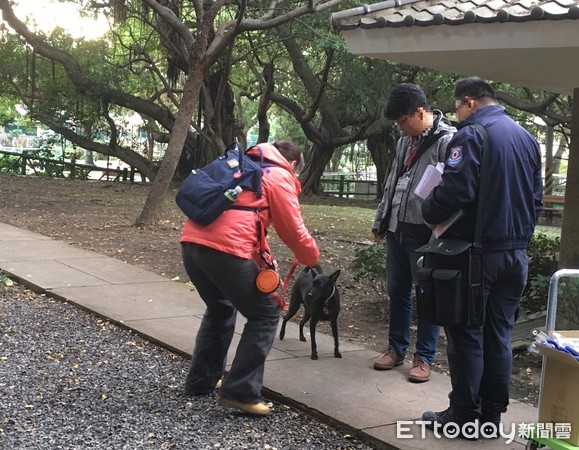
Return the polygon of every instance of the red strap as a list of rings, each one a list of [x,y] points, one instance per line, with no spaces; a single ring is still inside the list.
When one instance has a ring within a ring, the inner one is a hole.
[[[260,218],[258,216],[258,223],[260,246],[260,254],[263,259],[269,268],[276,270],[275,264],[272,259],[270,251],[265,238],[265,228]],[[284,311],[287,310],[287,305],[285,299],[285,294],[290,280],[295,270],[299,264],[299,260],[295,259],[283,283],[281,299],[279,297],[277,293],[272,294],[273,298],[279,305],[280,309]]]
[[[280,306],[280,309],[284,311],[287,310],[287,305],[285,299],[285,294],[290,280],[295,270],[299,264],[299,260],[295,259],[284,281],[282,288],[282,293],[280,301],[276,298]]]
[[[412,138],[411,145],[409,149],[407,165],[407,170],[409,171],[413,164],[416,156],[417,148],[417,142],[419,142],[414,139],[416,138]]]

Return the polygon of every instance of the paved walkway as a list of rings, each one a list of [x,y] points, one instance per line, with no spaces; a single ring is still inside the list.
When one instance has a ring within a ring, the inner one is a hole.
[[[436,438],[427,430],[425,439],[420,438],[421,431],[418,425],[411,426],[405,434],[415,434],[415,439],[397,438],[397,421],[418,420],[425,409],[440,410],[447,407],[450,384],[448,376],[434,372],[430,383],[410,384],[405,378],[409,365],[385,373],[372,370],[372,361],[378,354],[359,346],[341,342],[342,359],[333,358],[333,342],[331,336],[320,334],[317,340],[320,360],[311,361],[309,343],[299,342],[297,325],[289,322],[284,341],[276,340],[267,362],[264,384],[267,396],[299,407],[329,423],[346,429],[379,448],[418,449],[510,449],[523,450],[526,441],[517,436],[514,442],[506,444],[506,439],[471,441]],[[80,249],[50,238],[0,222],[0,269],[9,273],[32,289],[75,304],[127,327],[156,343],[180,354],[191,355],[194,337],[204,311],[204,305],[194,290],[184,283],[176,282],[115,259]],[[504,418],[505,425],[536,422],[538,415],[536,408],[514,400]],[[244,322],[239,319],[235,337],[237,342]]]

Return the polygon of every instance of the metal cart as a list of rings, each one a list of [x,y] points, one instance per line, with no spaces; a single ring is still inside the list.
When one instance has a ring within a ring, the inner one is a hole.
[[[571,269],[562,269],[553,274],[550,281],[547,306],[547,311],[545,331],[548,334],[555,330],[557,309],[558,289],[558,284],[560,279],[566,277],[579,277],[579,270]],[[560,439],[549,437],[541,437],[539,431],[532,426],[526,428],[525,436],[528,440],[526,447],[527,450],[534,450],[545,447],[555,450],[579,450],[579,447],[566,442]],[[545,375],[545,367],[546,357],[543,355],[543,367],[541,375],[539,397],[539,411],[541,406],[543,387]]]

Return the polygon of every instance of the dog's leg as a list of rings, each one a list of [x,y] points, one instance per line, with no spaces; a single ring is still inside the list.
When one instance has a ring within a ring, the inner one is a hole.
[[[337,358],[342,358],[342,356],[340,352],[339,352],[338,331],[337,324],[337,320],[338,319],[335,318],[331,319],[331,326],[332,332],[334,339],[334,356]]]
[[[313,318],[312,319],[310,323],[310,327],[311,351],[311,358],[312,360],[316,360],[318,359],[317,348],[315,337],[315,330],[318,320]]]
[[[304,315],[304,316],[300,322],[299,327],[299,337],[300,341],[305,342],[306,342],[306,339],[304,335],[303,329],[305,325],[310,318],[310,312],[305,310]]]
[[[301,302],[300,298],[296,296],[292,293],[289,307],[287,313],[283,319],[279,337],[280,340],[283,340],[285,336],[285,332],[286,324],[297,312],[301,306]]]

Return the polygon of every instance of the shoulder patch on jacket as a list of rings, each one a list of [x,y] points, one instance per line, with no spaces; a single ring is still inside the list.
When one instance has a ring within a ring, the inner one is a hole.
[[[450,167],[454,167],[458,165],[462,160],[463,156],[462,150],[462,146],[455,146],[450,150],[450,154],[447,163]]]

